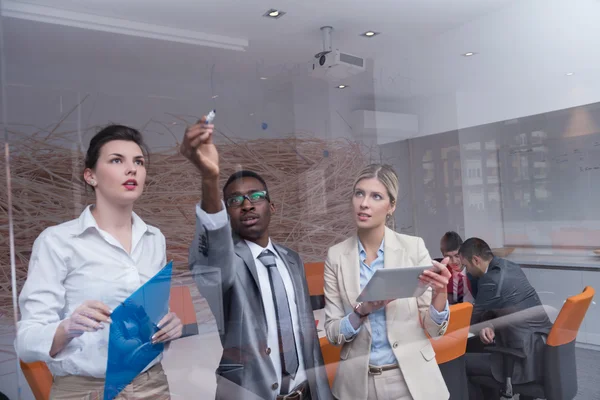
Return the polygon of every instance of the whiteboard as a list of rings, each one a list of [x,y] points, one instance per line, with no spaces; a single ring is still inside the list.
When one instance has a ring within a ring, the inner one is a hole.
[[[505,246],[600,247],[600,130],[595,133],[579,135],[572,131],[565,131],[573,136],[550,138],[542,131],[523,136],[522,143],[511,143],[499,149],[501,191]]]

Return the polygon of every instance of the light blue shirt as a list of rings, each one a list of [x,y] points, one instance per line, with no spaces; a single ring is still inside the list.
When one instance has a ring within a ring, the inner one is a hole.
[[[387,332],[385,312],[385,308],[381,308],[368,316],[371,328],[372,337],[370,359],[369,364],[377,366],[398,364],[387,337]],[[384,267],[384,241],[382,241],[377,253],[377,258],[372,262],[370,266],[366,264],[366,252],[359,239],[358,244],[360,267],[360,288],[363,289],[375,273],[375,271]],[[442,312],[438,311],[430,304],[430,315],[432,319],[436,324],[440,325],[449,318],[448,302],[445,308]],[[360,331],[361,327],[355,330],[352,326],[347,315],[342,320],[340,326],[341,333],[345,336],[346,339],[350,339]]]

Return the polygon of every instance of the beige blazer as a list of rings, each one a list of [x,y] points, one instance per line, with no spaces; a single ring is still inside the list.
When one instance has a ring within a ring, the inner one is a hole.
[[[360,267],[357,236],[353,236],[329,249],[324,271],[326,304],[325,309],[326,318],[325,327],[327,338],[333,345],[342,345],[340,361],[332,391],[336,398],[346,400],[358,400],[367,399],[368,369],[371,345],[371,328],[367,318],[358,332],[351,340],[346,340],[340,329],[341,319],[352,312],[360,291]],[[430,288],[423,295],[417,298],[395,300],[387,305],[385,310],[388,339],[411,394],[414,400],[448,400],[449,394],[435,358],[435,353],[425,332],[434,338],[444,335],[448,322],[438,325],[431,319],[429,312],[432,296]],[[431,265],[431,258],[421,238],[400,234],[386,228],[384,250],[384,268],[390,268]]]

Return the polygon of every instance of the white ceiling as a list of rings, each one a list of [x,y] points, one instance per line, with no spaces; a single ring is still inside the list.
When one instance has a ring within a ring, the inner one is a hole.
[[[459,1],[437,0],[379,0],[370,2],[353,0],[243,0],[222,0],[214,1],[180,0],[27,0],[16,3],[41,5],[57,9],[145,23],[166,27],[246,39],[250,41],[250,51],[256,51],[276,49],[294,54],[303,54],[301,60],[320,49],[320,26],[331,25],[335,30],[335,45],[349,52],[355,52],[367,57],[374,57],[389,49],[397,51],[411,47],[417,41],[433,37],[513,2],[515,0],[463,0]],[[367,40],[357,37],[360,33],[373,29],[384,33],[375,45]],[[288,14],[278,20],[268,20],[261,15],[271,7],[283,10]]]
[[[370,71],[349,80],[352,88],[343,95],[373,99],[380,105],[441,93],[454,93],[459,90],[494,91],[510,88],[515,93],[546,88],[564,79],[564,72],[576,71],[572,80],[584,85],[590,80],[600,81],[600,23],[600,0],[586,0],[381,0],[368,2],[355,0],[226,0],[212,1],[184,0],[28,0],[11,3],[50,7],[97,18],[106,17],[129,26],[131,21],[194,34],[220,35],[250,43],[245,52],[193,45],[5,17],[3,25],[8,82],[37,85],[76,86],[96,81],[106,85],[110,77],[116,88],[125,84],[143,86],[153,82],[152,93],[183,98],[191,98],[193,93],[174,93],[172,82],[179,80],[178,91],[185,92],[185,82],[206,79],[214,64],[219,79],[237,81],[268,76],[271,82],[289,80],[291,70],[306,75],[305,64],[322,47],[319,27],[326,25],[334,26],[333,45],[341,50],[371,59]],[[279,20],[270,20],[261,16],[269,7],[284,10],[287,14]],[[360,33],[370,29],[382,32],[381,36],[371,39],[360,38]],[[474,58],[464,58],[459,55],[467,51],[479,52]]]
[[[367,3],[356,0],[307,0],[303,1],[227,0],[212,1],[182,0],[165,1],[161,0],[45,0],[4,1],[5,4],[44,6],[40,13],[51,11],[79,13],[92,21],[95,16],[102,23],[101,17],[115,18],[126,26],[132,21],[153,25],[157,28],[174,29],[247,40],[250,44],[243,56],[204,47],[179,46],[170,42],[146,42],[123,37],[118,40],[104,33],[66,29],[54,26],[32,25],[19,20],[6,23],[7,46],[9,50],[33,47],[40,58],[45,55],[50,58],[69,57],[73,69],[79,59],[85,68],[94,52],[99,61],[111,58],[112,68],[119,67],[113,63],[121,62],[126,69],[127,62],[134,58],[149,68],[157,67],[167,62],[172,63],[171,57],[185,58],[185,53],[202,53],[202,59],[214,62],[235,60],[235,64],[252,65],[260,64],[261,68],[305,63],[322,48],[320,26],[330,25],[334,27],[333,44],[335,48],[367,58],[378,59],[390,54],[397,55],[399,61],[419,47],[420,43],[514,2],[516,0],[463,0],[450,2],[446,0],[380,0]],[[270,20],[261,15],[272,6],[288,12],[282,19]],[[363,38],[358,35],[368,30],[376,30],[384,34],[372,39]],[[157,51],[166,52],[162,60],[156,60]],[[20,55],[9,52],[9,56],[16,57]],[[77,59],[68,55],[77,54]],[[124,53],[111,54],[120,50]]]

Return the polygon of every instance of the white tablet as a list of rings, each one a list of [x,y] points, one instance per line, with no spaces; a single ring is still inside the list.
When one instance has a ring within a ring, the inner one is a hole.
[[[427,287],[420,284],[419,277],[424,271],[433,268],[433,266],[427,266],[423,267],[406,267],[378,269],[369,281],[357,299],[357,302],[376,301],[390,300],[414,297],[418,297],[424,293]]]

